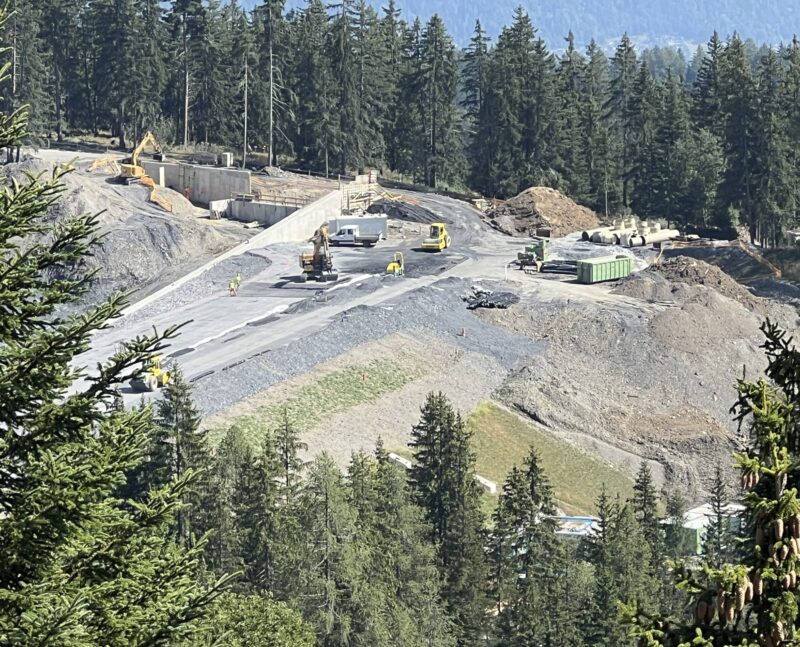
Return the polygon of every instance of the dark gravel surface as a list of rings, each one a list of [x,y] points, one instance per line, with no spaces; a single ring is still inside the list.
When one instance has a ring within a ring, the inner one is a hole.
[[[471,291],[473,282],[449,278],[398,298],[397,303],[385,303],[376,307],[358,306],[342,313],[324,330],[277,349],[249,359],[225,370],[196,380],[193,387],[194,400],[202,413],[206,415],[228,408],[237,402],[276,383],[309,371],[315,366],[365,343],[402,331],[415,331],[431,333],[460,348],[493,357],[509,371],[523,364],[526,360],[543,352],[546,345],[521,335],[484,323],[466,308],[461,295]],[[362,287],[341,288],[354,291],[374,289],[374,285],[367,284]],[[432,348],[431,361],[442,348]],[[482,287],[493,287],[482,283]]]

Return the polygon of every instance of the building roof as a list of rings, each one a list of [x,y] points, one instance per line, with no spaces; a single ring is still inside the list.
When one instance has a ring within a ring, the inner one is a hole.
[[[702,529],[708,526],[715,515],[713,510],[710,504],[704,504],[686,512],[683,527],[689,529]],[[737,503],[731,503],[724,507],[724,512],[728,517],[736,516],[746,508],[742,505]]]

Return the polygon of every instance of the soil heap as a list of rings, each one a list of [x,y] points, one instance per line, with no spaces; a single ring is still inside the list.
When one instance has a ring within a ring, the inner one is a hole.
[[[535,233],[536,228],[549,228],[553,237],[560,237],[575,231],[580,231],[600,227],[598,215],[590,209],[579,205],[571,199],[554,189],[546,187],[531,187],[486,213],[487,222],[493,227],[511,236],[527,237]]]

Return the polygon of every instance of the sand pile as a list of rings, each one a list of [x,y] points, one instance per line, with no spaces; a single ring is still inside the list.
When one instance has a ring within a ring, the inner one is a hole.
[[[536,228],[550,228],[552,236],[559,237],[572,232],[595,228],[600,225],[597,214],[591,210],[578,204],[558,191],[547,187],[532,187],[487,212],[486,219],[491,226],[511,236],[527,237],[535,233]]]

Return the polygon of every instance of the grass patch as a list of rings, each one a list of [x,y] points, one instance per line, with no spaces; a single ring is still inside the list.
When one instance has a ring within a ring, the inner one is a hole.
[[[543,467],[553,486],[558,505],[570,513],[595,513],[596,498],[604,484],[610,496],[619,495],[625,499],[632,494],[632,481],[625,473],[602,461],[598,460],[548,433],[541,430],[521,417],[490,402],[486,402],[477,407],[467,419],[468,428],[473,432],[473,447],[477,455],[477,473],[498,483],[499,490],[507,473],[514,464],[521,464],[531,445],[539,452]]]
[[[285,410],[295,428],[301,431],[312,429],[334,415],[358,405],[375,401],[385,394],[395,391],[425,374],[421,368],[413,368],[388,360],[374,360],[366,364],[352,366],[345,369],[327,374],[312,384],[302,387],[291,397],[267,406],[260,407],[255,414],[241,417],[234,423],[254,441],[266,430],[276,428],[282,423]],[[211,442],[217,444],[225,434],[224,428],[211,431]]]

